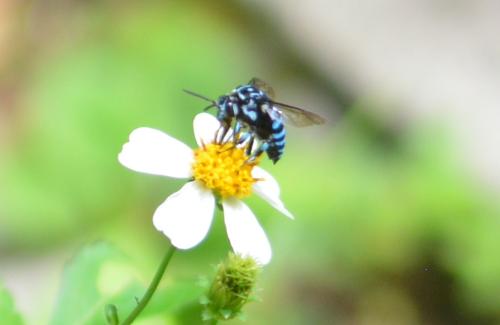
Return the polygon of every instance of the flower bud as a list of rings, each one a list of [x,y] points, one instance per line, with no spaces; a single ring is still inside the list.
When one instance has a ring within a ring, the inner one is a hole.
[[[256,261],[250,257],[244,258],[236,254],[230,253],[225,261],[218,265],[216,274],[206,296],[201,302],[205,305],[203,316],[204,321],[213,319],[220,320],[226,320],[231,319],[240,314],[242,308],[248,301],[253,299],[252,295],[260,268]]]
[[[107,322],[110,325],[118,325],[119,323],[118,315],[116,306],[112,304],[107,304],[105,307],[105,314]]]

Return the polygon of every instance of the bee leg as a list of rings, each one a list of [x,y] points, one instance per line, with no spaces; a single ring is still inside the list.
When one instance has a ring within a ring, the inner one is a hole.
[[[229,130],[229,125],[227,122],[223,121],[220,126],[218,130],[216,132],[215,139],[215,143],[220,144],[224,143],[224,139],[226,136]]]
[[[221,132],[223,132],[223,126],[222,123],[216,131],[214,137],[214,143],[218,144],[222,141],[220,141],[221,137],[220,136]]]
[[[249,156],[251,155],[253,148],[255,137],[253,136],[251,137],[250,138],[248,145],[247,143],[246,151],[246,155]]]
[[[269,143],[267,142],[263,142],[256,151],[254,155],[257,157],[261,155],[263,152],[267,151],[269,147]]]
[[[238,121],[236,119],[234,124],[233,131],[233,143],[235,144],[240,143],[240,133],[242,128],[242,124]]]
[[[219,127],[216,131],[214,135],[213,143],[218,143],[218,138],[219,138],[218,136],[220,132],[221,128],[221,126],[219,126]]]
[[[253,140],[252,133],[250,132],[244,132],[238,138],[237,143],[235,139],[232,144],[234,145],[232,146],[237,146],[242,144],[248,140],[249,138]],[[221,152],[227,151],[232,149],[234,147],[230,147],[222,151]],[[249,155],[248,153],[247,155]]]
[[[269,143],[267,142],[262,142],[260,145],[253,153],[249,158],[247,161],[248,162],[252,162],[264,152],[268,150],[269,148]]]
[[[242,126],[242,124],[238,121],[236,121],[234,127],[234,132],[235,134],[239,134],[241,130]]]
[[[243,144],[245,142],[249,139],[251,138],[251,132],[243,132],[241,133],[240,133],[237,140],[235,140],[236,144],[239,145]]]

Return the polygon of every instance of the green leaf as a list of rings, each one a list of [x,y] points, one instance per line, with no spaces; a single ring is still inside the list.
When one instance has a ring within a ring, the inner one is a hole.
[[[145,286],[137,280],[134,270],[128,262],[126,257],[107,243],[98,243],[85,248],[66,266],[63,276],[62,284],[51,325],[62,325],[70,324],[75,325],[106,324],[106,306],[110,304],[116,306],[120,320],[124,320],[137,304],[136,299],[141,299],[146,290]],[[197,280],[166,284],[160,287],[139,317],[143,318],[171,312],[188,303],[192,303],[198,300],[204,289],[198,285]],[[156,270],[151,270],[151,278]]]
[[[105,324],[105,306],[111,302],[117,306],[118,310],[134,308],[135,303],[134,298],[142,291],[142,287],[139,285],[133,270],[128,263],[124,255],[120,253],[110,245],[105,243],[96,243],[83,249],[73,260],[68,263],[64,271],[59,297],[51,323],[55,325],[64,324]]]
[[[0,324],[6,324],[13,325],[24,324],[20,316],[15,309],[14,303],[12,298],[7,290],[0,283]]]

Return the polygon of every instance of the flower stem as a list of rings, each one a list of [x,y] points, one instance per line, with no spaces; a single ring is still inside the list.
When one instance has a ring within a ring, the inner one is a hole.
[[[170,245],[161,263],[158,268],[154,277],[142,299],[140,300],[135,308],[129,316],[123,321],[122,325],[127,325],[131,324],[135,319],[142,311],[146,306],[156,290],[161,279],[172,256],[176,249],[173,245]]]

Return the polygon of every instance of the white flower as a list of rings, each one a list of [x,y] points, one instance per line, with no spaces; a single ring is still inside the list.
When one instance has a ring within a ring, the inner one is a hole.
[[[280,199],[280,188],[275,179],[266,171],[256,166],[258,161],[249,164],[244,149],[234,147],[231,142],[224,144],[213,144],[220,122],[209,113],[199,113],[193,121],[196,140],[200,148],[193,150],[183,143],[158,130],[144,127],[136,129],[130,134],[129,142],[125,144],[118,158],[121,164],[135,171],[170,177],[192,179],[177,192],[169,196],[156,210],[153,217],[154,226],[166,235],[177,248],[188,249],[197,245],[205,238],[212,222],[217,197],[221,199],[227,233],[233,250],[243,256],[251,256],[261,264],[268,264],[272,255],[271,247],[266,235],[252,211],[239,199],[249,195],[253,191],[286,216],[293,218]]]

